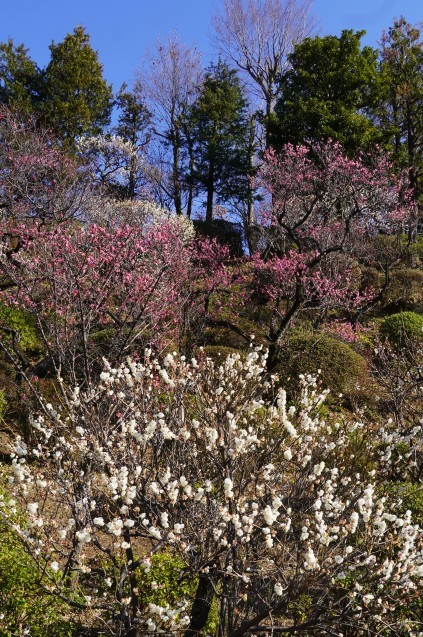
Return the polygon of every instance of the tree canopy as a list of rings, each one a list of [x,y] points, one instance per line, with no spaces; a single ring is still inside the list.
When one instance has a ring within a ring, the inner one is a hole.
[[[90,37],[85,31],[83,27],[76,27],[72,34],[68,34],[63,41],[57,44],[53,42],[50,46],[51,58],[45,72],[45,98],[43,106],[43,117],[46,124],[50,127],[61,137],[71,143],[79,136],[89,134],[98,134],[110,121],[112,105],[112,88],[103,77],[103,69],[98,58],[98,53],[90,46]]]
[[[379,111],[380,124],[389,131],[391,135],[394,158],[398,166],[408,168],[410,185],[414,192],[415,199],[421,203],[423,170],[422,150],[423,146],[423,47],[420,25],[411,25],[402,16],[384,33],[382,41],[380,66],[384,84],[384,90]]]
[[[43,76],[36,64],[29,56],[28,51],[23,44],[18,45],[14,45],[13,40],[9,38],[8,42],[0,43],[0,103],[14,108],[24,114],[28,114],[32,112],[41,99],[42,85]]]
[[[242,190],[246,191],[247,131],[248,133],[247,103],[237,73],[220,60],[216,65],[212,63],[207,72],[198,99],[194,104],[190,116],[194,143],[197,157],[194,178],[200,190],[206,192],[206,220],[212,221],[214,198],[216,195],[219,201],[224,201],[234,197],[242,198]]]
[[[340,37],[332,36],[308,38],[296,46],[289,58],[291,67],[279,77],[279,89],[280,97],[275,108],[277,119],[272,121],[271,132],[272,145],[280,148],[285,143],[296,144],[323,139],[331,139],[341,142],[350,151],[369,147],[382,138],[381,132],[369,117],[372,107],[376,106],[380,90],[380,81],[378,72],[377,51],[368,46],[361,48],[361,39],[366,32],[360,31],[344,30]]]

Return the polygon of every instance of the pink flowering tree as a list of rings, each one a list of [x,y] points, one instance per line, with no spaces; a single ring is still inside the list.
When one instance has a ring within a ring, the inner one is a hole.
[[[92,204],[92,194],[90,190],[90,178],[87,170],[63,151],[50,133],[39,128],[33,119],[23,120],[5,106],[0,111],[0,222],[6,222],[10,220],[15,223],[30,220],[43,223],[60,222],[75,217],[81,217]]]
[[[267,246],[263,254],[253,255],[253,288],[271,308],[271,317],[266,336],[275,351],[287,328],[299,313],[307,309],[318,309],[322,314],[331,309],[348,309],[351,316],[358,316],[380,296],[380,290],[363,289],[354,264],[368,262],[374,253],[373,242],[379,233],[393,233],[405,222],[410,211],[409,199],[398,179],[393,176],[389,159],[381,154],[373,158],[363,156],[353,159],[346,157],[341,146],[337,142],[314,144],[311,148],[286,146],[281,157],[269,150],[261,169],[261,186],[267,194],[268,204],[264,205],[262,213],[266,228]],[[386,283],[389,277],[385,267]]]
[[[41,584],[50,594],[60,596],[108,635],[124,634],[132,637],[155,631],[183,631],[186,637],[203,635],[212,605],[217,611],[217,634],[238,637],[256,632],[308,635],[381,635],[385,633],[417,637],[419,630],[418,602],[423,576],[422,530],[398,498],[392,498],[382,476],[395,454],[406,464],[409,450],[419,444],[421,426],[399,443],[383,434],[366,435],[363,422],[326,421],[319,415],[327,392],[320,393],[313,378],[301,379],[301,397],[297,406],[287,406],[285,391],[274,392],[273,379],[266,380],[266,354],[253,350],[244,358],[233,354],[217,367],[211,362],[167,355],[162,363],[146,350],[141,363],[130,359],[115,368],[105,361],[100,377],[87,391],[78,386],[70,387],[60,408],[42,401],[32,420],[34,440],[30,446],[18,437],[13,445],[10,496],[0,507],[0,514],[39,570]],[[181,581],[191,581],[191,591],[176,601],[144,601],[142,580],[152,567],[152,556],[164,551],[175,559]]]
[[[32,368],[19,351],[19,333],[13,341],[16,347],[7,346],[6,340],[0,337],[0,346],[24,378],[52,376],[72,378],[74,382],[90,384],[93,370],[100,371],[102,356],[107,355],[112,364],[116,364],[131,353],[142,351],[147,344],[159,352],[169,346],[182,349],[189,346],[190,329],[201,321],[208,299],[218,285],[226,281],[225,259],[227,250],[207,241],[197,243],[186,230],[170,219],[145,227],[138,225],[113,225],[107,228],[93,224],[86,226],[62,224],[50,229],[37,225],[31,227],[19,226],[14,229],[15,236],[19,236],[20,248],[16,254],[12,254],[5,243],[0,254],[2,272],[7,276],[7,283],[0,299],[7,307],[23,309],[31,314],[43,344],[45,358]]]

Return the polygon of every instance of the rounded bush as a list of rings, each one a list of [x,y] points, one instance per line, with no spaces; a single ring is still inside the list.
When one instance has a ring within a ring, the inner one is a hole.
[[[392,345],[401,347],[406,345],[407,341],[423,338],[423,316],[414,312],[401,312],[392,315],[384,319],[380,326],[380,334],[382,338],[388,340]]]
[[[348,345],[333,337],[326,335],[316,335],[311,337],[305,336],[294,337],[287,343],[281,356],[280,362],[275,370],[279,375],[281,385],[290,393],[295,392],[298,387],[298,378],[300,374],[309,374],[316,375],[320,369],[319,377],[322,388],[330,389],[329,399],[342,394],[348,403],[355,406],[363,404],[370,404],[374,395],[375,382],[370,372],[366,359],[355,351]]]
[[[423,272],[418,269],[405,268],[392,271],[391,283],[384,295],[384,303],[385,307],[392,308],[392,311],[419,311],[423,306]]]
[[[19,347],[25,351],[37,351],[40,347],[40,343],[37,334],[34,316],[22,309],[11,306],[7,306],[0,302],[0,325],[14,331],[19,339]],[[11,336],[6,333],[1,335],[5,340],[7,344],[11,341]]]

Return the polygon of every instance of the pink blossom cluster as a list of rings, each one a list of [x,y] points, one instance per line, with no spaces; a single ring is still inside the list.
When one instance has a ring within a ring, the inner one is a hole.
[[[347,343],[356,343],[360,341],[361,337],[368,330],[359,324],[353,326],[350,322],[339,319],[336,319],[324,325],[324,331]]]

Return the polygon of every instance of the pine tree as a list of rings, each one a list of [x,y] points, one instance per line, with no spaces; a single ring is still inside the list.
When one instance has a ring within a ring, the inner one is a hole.
[[[4,104],[25,115],[31,114],[40,100],[40,93],[42,89],[42,82],[43,74],[32,59],[28,56],[28,51],[23,44],[15,46],[12,39],[4,43],[0,43],[0,103]]]
[[[207,72],[198,98],[191,111],[190,119],[192,126],[196,161],[194,175],[194,179],[200,191],[206,193],[206,222],[213,220],[213,209],[215,201],[224,202],[229,198],[245,198],[247,190],[248,152],[248,127],[247,104],[237,73],[220,60],[217,64],[211,64]]]
[[[137,152],[131,156],[127,169],[128,178],[121,193],[122,197],[128,199],[134,199],[138,193],[142,178],[140,174],[140,154],[145,149],[149,142],[151,133],[151,114],[146,104],[141,84],[140,82],[136,82],[131,90],[126,84],[122,85],[116,97],[116,104],[119,109],[118,123],[114,129],[114,133],[125,141],[130,143]]]
[[[410,186],[414,192],[415,200],[422,203],[423,187],[422,181],[423,177],[423,46],[421,38],[421,27],[407,23],[403,16],[395,21],[393,26],[383,35],[381,51],[381,72],[383,77],[385,89],[379,112],[380,122],[383,127],[391,132],[394,158],[397,165],[408,169]]]
[[[78,136],[102,133],[103,127],[109,123],[112,106],[112,89],[103,77],[103,69],[98,59],[98,53],[91,48],[90,37],[80,25],[59,44],[52,43],[50,47],[51,59],[46,69],[45,96],[43,115],[46,125],[51,128],[71,146]]]

